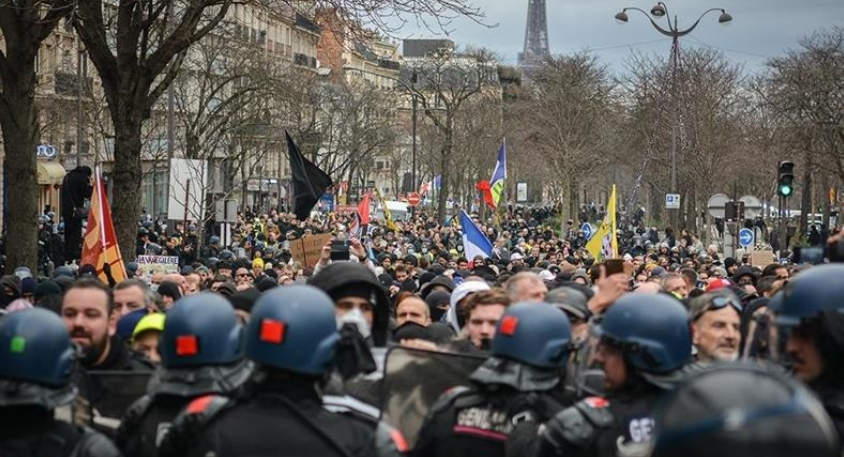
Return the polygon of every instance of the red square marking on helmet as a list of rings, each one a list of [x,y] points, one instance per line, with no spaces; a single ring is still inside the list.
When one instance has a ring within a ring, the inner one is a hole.
[[[586,404],[593,408],[598,409],[609,407],[609,401],[602,397],[588,397],[583,400]]]
[[[518,318],[514,316],[507,316],[502,320],[499,331],[506,336],[513,336],[516,331],[518,323]]]
[[[198,354],[198,341],[196,336],[190,335],[185,336],[180,336],[176,338],[176,354],[179,356],[192,356]]]
[[[284,322],[266,319],[262,321],[260,332],[260,340],[267,343],[280,344],[284,341],[286,330],[286,326]]]

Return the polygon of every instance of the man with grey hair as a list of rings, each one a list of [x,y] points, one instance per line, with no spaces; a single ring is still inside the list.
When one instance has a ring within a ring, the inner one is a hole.
[[[660,281],[661,290],[672,295],[678,299],[682,299],[688,297],[689,289],[688,291],[687,285],[683,277],[679,274],[675,273],[671,273],[662,277]]]
[[[541,277],[535,273],[531,272],[520,272],[511,277],[505,284],[505,289],[512,303],[533,302],[541,302],[545,301],[548,289]]]
[[[702,362],[723,361],[733,361],[737,359],[739,354],[740,334],[740,321],[742,306],[739,300],[731,291],[723,289],[715,292],[706,293],[691,300],[690,315],[692,323],[692,341],[697,350],[697,360]]]
[[[114,312],[119,318],[133,311],[144,308],[151,310],[155,310],[155,295],[143,280],[135,278],[124,280],[115,285],[113,292]]]

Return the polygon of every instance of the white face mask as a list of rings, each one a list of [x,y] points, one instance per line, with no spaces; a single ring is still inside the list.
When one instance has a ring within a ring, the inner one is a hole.
[[[344,324],[349,323],[355,325],[360,333],[364,338],[368,338],[370,336],[371,332],[370,326],[365,317],[358,307],[353,309],[337,319],[337,326],[339,330]]]

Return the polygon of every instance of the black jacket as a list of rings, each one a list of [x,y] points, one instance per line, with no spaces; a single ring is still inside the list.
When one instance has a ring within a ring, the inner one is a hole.
[[[265,382],[259,385],[256,391],[235,401],[215,405],[215,410],[204,416],[200,407],[205,400],[198,399],[188,407],[186,414],[175,421],[158,454],[163,457],[201,457],[212,453],[218,457],[249,456],[253,457],[270,456],[276,457],[309,455],[354,457],[375,455],[375,443],[373,431],[353,419],[325,411],[313,386],[307,381],[290,381]]]
[[[120,453],[108,439],[92,430],[76,426],[54,419],[53,411],[37,406],[0,407],[0,457],[24,457],[39,456],[64,457],[68,456],[81,457],[119,457]]]
[[[74,209],[83,207],[85,199],[90,198],[93,191],[92,186],[87,182],[91,175],[91,171],[90,167],[80,166],[68,173],[63,180],[61,192],[61,203],[62,217],[67,220],[74,217]]]

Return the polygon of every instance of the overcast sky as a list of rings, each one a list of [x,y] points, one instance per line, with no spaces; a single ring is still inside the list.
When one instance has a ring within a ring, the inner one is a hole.
[[[690,35],[681,39],[681,48],[707,46],[720,50],[729,60],[745,65],[750,72],[758,70],[767,58],[783,55],[788,48],[797,48],[799,39],[817,30],[837,25],[844,28],[844,0],[666,0],[670,14],[679,16],[681,29],[689,26],[706,9],[716,7],[725,8],[734,18],[731,24],[724,25],[717,23],[718,13],[710,13]],[[656,2],[624,0],[546,0],[550,47],[553,54],[567,54],[590,49],[614,71],[623,71],[623,62],[633,49],[641,52],[670,54],[670,40],[653,29],[645,16],[630,11],[628,24],[618,24],[614,17],[623,7],[634,6],[649,11]],[[517,55],[523,47],[528,0],[474,0],[474,4],[484,11],[489,28],[466,19],[457,19],[449,26],[454,31],[448,36],[460,45],[473,45],[491,48],[502,56],[504,63],[515,64]],[[436,36],[431,32],[410,23],[394,36],[402,38],[427,38]],[[666,26],[665,17],[658,24]]]

